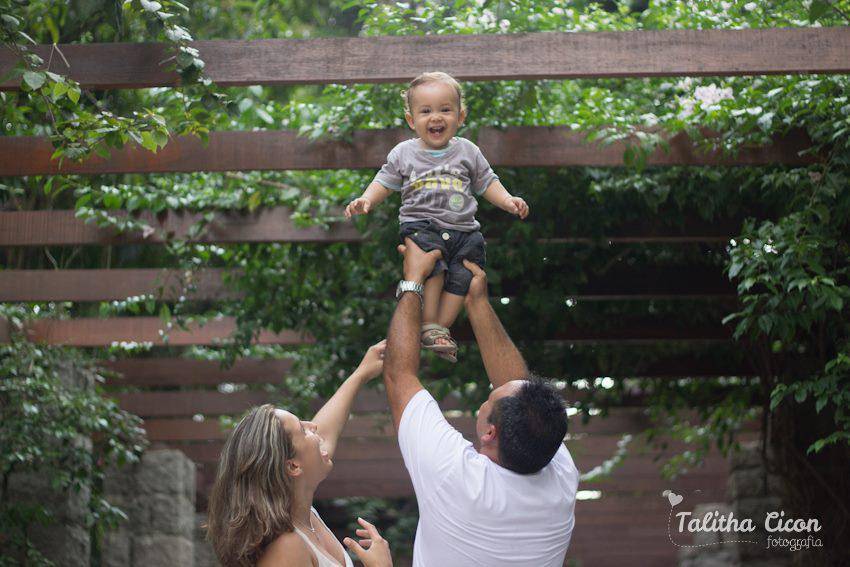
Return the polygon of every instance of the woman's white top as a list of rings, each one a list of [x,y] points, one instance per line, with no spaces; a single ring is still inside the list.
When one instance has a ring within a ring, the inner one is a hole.
[[[318,563],[318,567],[340,567],[340,564],[332,557],[313,543],[307,534],[296,526],[293,526],[296,533],[303,539],[317,559]],[[354,567],[352,560],[343,548],[343,554],[345,561],[344,567]],[[317,512],[315,508],[311,507],[311,512],[321,522],[324,527],[330,531]]]

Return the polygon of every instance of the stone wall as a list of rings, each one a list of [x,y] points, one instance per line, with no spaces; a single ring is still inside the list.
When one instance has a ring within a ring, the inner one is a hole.
[[[28,529],[28,535],[38,550],[58,567],[88,567],[90,563],[90,537],[86,521],[91,493],[90,486],[82,485],[79,491],[64,491],[53,488],[50,482],[50,475],[36,470],[10,474],[8,481],[8,493],[10,502],[25,505],[39,505],[44,507],[53,519],[47,525],[33,524]],[[91,377],[79,371],[70,363],[58,369],[58,377],[65,386],[71,388],[89,389],[93,387]],[[83,448],[91,452],[91,440],[79,436],[75,441]],[[0,549],[0,555],[5,554],[4,550]]]
[[[750,518],[757,529],[753,532],[736,534],[729,532],[701,532],[694,534],[693,545],[706,547],[687,547],[680,550],[679,567],[785,567],[791,564],[788,550],[766,550],[766,533],[764,529],[764,518],[768,512],[782,510],[781,487],[778,477],[766,473],[759,442],[743,444],[741,450],[730,458],[730,473],[727,483],[727,503],[714,503],[695,506],[692,517],[701,517],[708,512],[718,511],[720,515],[734,514],[734,518],[741,520]],[[760,543],[722,543],[736,540],[752,540]]]
[[[152,450],[145,453],[138,464],[110,472],[105,479],[105,498],[126,512],[129,518],[116,529],[106,534],[102,543],[102,567],[131,567],[190,566],[194,564],[195,512],[195,470],[193,462],[177,450]]]

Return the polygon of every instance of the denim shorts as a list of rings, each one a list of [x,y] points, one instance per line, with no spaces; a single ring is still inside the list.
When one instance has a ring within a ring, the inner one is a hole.
[[[400,240],[403,244],[405,237],[410,237],[423,251],[441,250],[442,258],[438,261],[429,277],[445,272],[444,290],[450,293],[463,296],[467,294],[472,277],[472,273],[464,266],[462,260],[467,259],[484,269],[486,261],[485,242],[481,231],[467,232],[441,228],[430,219],[400,223]]]

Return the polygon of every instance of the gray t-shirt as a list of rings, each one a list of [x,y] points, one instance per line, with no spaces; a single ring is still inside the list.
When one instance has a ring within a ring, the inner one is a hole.
[[[374,181],[391,190],[401,192],[402,203],[399,212],[399,223],[418,220],[431,219],[442,228],[471,232],[481,228],[474,215],[477,209],[476,195],[481,195],[494,179],[498,178],[476,144],[464,138],[455,136],[450,141],[447,147],[441,150],[430,150],[423,148],[418,138],[409,139],[398,144],[388,153],[387,162],[375,176]]]

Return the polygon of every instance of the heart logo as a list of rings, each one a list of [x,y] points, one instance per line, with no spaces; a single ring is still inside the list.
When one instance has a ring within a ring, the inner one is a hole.
[[[683,499],[683,495],[677,495],[671,491],[667,493],[667,498],[672,507],[674,507],[681,503]]]

